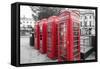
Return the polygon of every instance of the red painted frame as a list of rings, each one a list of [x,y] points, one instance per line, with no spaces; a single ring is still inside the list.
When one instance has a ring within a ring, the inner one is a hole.
[[[74,27],[74,22],[75,22],[79,23],[79,19],[76,18],[79,17],[79,14],[75,13],[77,12],[69,11],[65,11],[61,12],[61,13],[59,17],[60,20],[58,26],[58,30],[59,28],[58,33],[58,60],[59,62],[64,61],[74,61],[75,59],[75,53],[74,52],[75,48],[73,47],[75,47],[74,42],[74,38],[72,37],[76,37],[74,35],[74,30],[73,25]],[[62,40],[60,38],[60,32],[61,34],[60,27],[61,29],[60,25],[61,23],[64,24],[65,22],[65,26],[62,28],[65,28],[66,32],[65,33],[65,37],[64,35],[62,39],[65,40],[66,40],[63,44],[62,42],[63,45],[62,46],[61,48],[60,45]],[[77,48],[78,52],[78,59],[76,60],[80,60],[80,30],[79,29],[80,29],[78,25],[78,49]],[[65,46],[64,43],[66,44]]]

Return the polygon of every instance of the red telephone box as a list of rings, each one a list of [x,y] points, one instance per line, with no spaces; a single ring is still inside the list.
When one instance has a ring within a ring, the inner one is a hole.
[[[58,29],[57,31],[58,27],[57,29],[58,17],[56,16],[50,16],[52,17],[48,18],[47,31],[47,56],[52,59],[56,59],[58,56],[58,35],[57,37]]]
[[[59,17],[58,32],[58,60],[59,62],[64,61],[71,61],[80,60],[80,30],[79,21],[80,23],[79,18],[80,18],[79,15],[78,11],[74,11],[73,9],[73,11],[69,11],[65,10],[66,11],[61,11],[61,13]]]
[[[40,47],[39,51],[42,53],[46,53],[47,51],[47,20],[46,19],[42,19],[39,24],[40,30],[39,39]]]
[[[40,35],[39,30],[39,22],[41,21],[37,21],[34,27],[34,39],[35,47],[34,45],[35,49],[39,49],[40,46],[39,41],[39,33]]]

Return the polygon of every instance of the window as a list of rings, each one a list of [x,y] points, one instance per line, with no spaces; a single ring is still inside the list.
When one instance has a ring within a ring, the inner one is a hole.
[[[77,36],[78,34],[78,32],[74,32],[74,35]]]
[[[74,27],[74,31],[78,31],[78,27]]]
[[[92,23],[90,20],[90,27],[92,26],[91,22]]]
[[[86,19],[87,19],[86,15],[85,18]]]
[[[82,21],[80,23],[82,28]]]
[[[75,40],[74,45],[78,45],[78,41],[76,41]]]
[[[78,37],[74,37],[74,41],[79,39],[78,38]]]
[[[73,23],[74,27],[78,27],[79,25],[79,24],[75,22]]]
[[[84,21],[84,27],[87,27],[87,21]]]
[[[90,16],[90,20],[92,17],[93,16]]]

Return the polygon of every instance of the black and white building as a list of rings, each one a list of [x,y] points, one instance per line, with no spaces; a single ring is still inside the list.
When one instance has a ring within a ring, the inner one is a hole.
[[[92,55],[92,56],[91,56],[91,54],[95,54],[94,49],[95,48],[93,43],[95,43],[93,41],[95,39],[95,14],[94,14],[94,11],[88,10],[88,11],[87,10],[86,11],[80,11],[80,32],[81,32],[81,36],[80,39],[81,39],[81,45],[80,46],[81,46],[81,53],[82,53],[82,58],[86,60],[86,59],[90,59],[91,60],[91,59],[95,59],[95,56]],[[92,57],[92,58],[91,57]]]

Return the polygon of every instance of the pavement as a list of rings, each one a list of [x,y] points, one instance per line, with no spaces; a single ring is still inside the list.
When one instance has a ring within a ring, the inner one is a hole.
[[[20,40],[21,40],[20,44],[21,42],[20,49],[20,62],[21,64],[30,63],[37,63],[50,62],[57,62],[57,60],[52,60],[47,57],[46,54],[43,54],[39,53],[39,51],[35,49],[34,50],[34,45],[33,47],[29,45],[29,39],[30,41],[29,37],[21,37]]]

